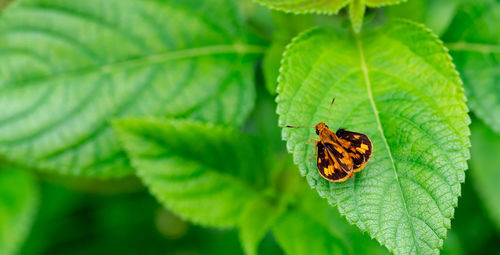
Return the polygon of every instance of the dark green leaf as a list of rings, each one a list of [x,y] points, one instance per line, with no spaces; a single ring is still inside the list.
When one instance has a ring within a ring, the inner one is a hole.
[[[284,209],[268,200],[260,198],[247,204],[241,215],[240,228],[240,240],[244,250],[247,255],[251,255],[258,254],[258,249],[260,241],[264,238],[265,234],[268,232],[278,216],[283,213]]]
[[[39,196],[37,186],[34,177],[28,172],[8,166],[1,165],[0,168],[0,254],[5,255],[17,254],[19,247],[24,241],[31,227],[39,201]]]
[[[497,156],[500,155],[500,135],[495,133],[489,128],[477,120],[472,126],[472,143],[471,172],[472,180],[479,195],[484,203],[485,206],[499,230],[500,228],[500,185],[500,158]]]
[[[285,50],[286,45],[288,41],[287,42],[281,41],[276,41],[268,48],[264,57],[263,64],[263,73],[265,78],[266,88],[272,95],[276,95],[276,88],[278,83],[276,78],[279,76],[279,72],[280,62],[282,58],[282,55]]]
[[[446,30],[454,16],[459,3],[461,0],[411,0],[413,1],[408,1],[399,5],[389,6],[384,9],[389,18],[401,18],[410,19],[419,23],[423,23],[439,36]]]
[[[195,1],[191,0],[105,0],[72,1],[60,0],[19,0],[0,15],[0,50],[2,57],[0,64],[0,154],[11,160],[38,168],[63,174],[104,177],[123,176],[133,172],[108,123],[110,119],[130,116],[185,117],[220,123],[241,125],[253,106],[255,94],[253,83],[253,58],[248,54],[264,52],[261,47],[245,44],[247,35],[232,0]]]
[[[443,39],[450,50],[455,63],[463,78],[471,110],[495,131],[500,134],[500,25],[500,3],[497,1],[477,1],[465,3],[460,6],[458,11],[450,26],[444,35]]]
[[[302,213],[294,211],[290,211],[279,219],[275,226],[273,228],[273,232],[277,241],[288,255],[307,255],[340,254],[347,254],[348,252],[345,247],[340,238],[336,237],[326,228],[321,224],[310,217]]]
[[[325,122],[334,131],[341,128],[366,134],[373,142],[373,155],[366,167],[353,178],[341,183],[331,183],[322,178],[319,174],[314,160],[307,160],[314,152],[314,144],[305,145],[308,139],[318,137],[313,129],[283,129],[283,137],[287,142],[287,147],[294,155],[294,162],[299,165],[302,174],[306,176],[309,184],[331,203],[336,205],[349,221],[370,234],[396,254],[438,254],[444,239],[460,194],[460,183],[464,181],[464,171],[467,167],[466,161],[469,157],[469,119],[461,82],[441,42],[426,28],[410,22],[399,21],[354,37],[348,34],[340,34],[327,29],[315,29],[304,33],[294,40],[285,53],[278,89],[278,110],[281,126],[290,125],[313,126],[324,119],[332,97],[336,98],[332,112]]]

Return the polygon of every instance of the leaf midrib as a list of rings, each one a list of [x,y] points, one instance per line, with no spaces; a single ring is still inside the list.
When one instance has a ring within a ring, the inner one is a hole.
[[[377,127],[384,142],[384,144],[389,155],[394,173],[395,178],[398,184],[399,189],[404,207],[406,217],[409,223],[415,247],[417,254],[419,254],[418,249],[418,245],[415,234],[415,229],[411,220],[402,186],[392,154],[391,150],[387,141],[380,119],[377,107],[374,100],[372,91],[371,86],[371,82],[369,77],[369,73],[368,69],[364,55],[363,47],[361,39],[356,33],[354,36],[359,53],[360,57],[361,68],[363,72],[368,95],[377,123]]]
[[[259,45],[253,45],[236,43],[234,44],[230,44],[212,45],[203,47],[184,49],[137,57],[102,65],[96,65],[53,74],[52,75],[23,81],[17,81],[10,83],[4,84],[4,89],[0,88],[0,91],[21,86],[32,85],[41,82],[62,79],[73,76],[78,76],[96,72],[102,74],[100,75],[110,74],[118,70],[123,70],[136,67],[152,65],[174,60],[214,55],[233,54],[241,55],[252,54],[262,54],[265,52],[266,48]]]

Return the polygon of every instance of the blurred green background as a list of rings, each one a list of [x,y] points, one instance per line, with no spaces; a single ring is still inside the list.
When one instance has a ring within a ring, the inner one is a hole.
[[[217,228],[200,226],[189,222],[164,208],[147,190],[138,178],[133,176],[108,180],[73,177],[43,172],[13,163],[0,155],[0,164],[3,169],[0,173],[0,241],[0,251],[17,251],[16,254],[30,255],[41,254],[172,254],[185,255],[208,254],[244,254],[237,228]],[[272,11],[251,1],[236,1],[244,16],[244,24],[251,32],[248,40],[260,45],[266,50],[252,62],[256,92],[255,106],[241,128],[245,132],[250,133],[268,142],[269,152],[273,154],[275,171],[287,176],[280,185],[286,186],[287,191],[322,209],[321,213],[313,212],[327,227],[349,249],[348,254],[388,254],[376,242],[345,221],[335,208],[329,208],[325,201],[318,198],[315,191],[311,191],[287,152],[285,143],[281,141],[281,131],[277,125],[275,94],[276,81],[282,52],[293,37],[310,27],[320,25],[338,28],[350,27],[345,10],[336,16],[308,15],[294,15]],[[492,130],[491,126],[499,121],[496,106],[478,110],[472,109],[472,155],[466,175],[466,181],[462,186],[462,195],[441,254],[500,254],[500,134]],[[492,5],[498,15],[500,1],[432,0],[411,0],[401,5],[367,10],[364,27],[375,27],[394,17],[409,18],[427,25],[446,43],[447,38],[461,37],[489,41],[498,47],[491,50],[491,55],[500,55],[500,25],[489,20],[493,15],[483,18],[480,4]],[[494,56],[488,73],[474,73],[474,68],[467,69],[467,57],[457,53],[454,57],[465,83],[493,79],[493,89],[489,88],[484,96],[495,95],[500,98],[500,62]],[[258,254],[285,254],[271,232],[267,233],[258,247]],[[492,39],[476,28],[472,24],[488,24],[496,31],[489,31]],[[10,7],[4,8],[10,1],[0,0],[1,12],[8,12]],[[20,233],[11,233],[12,228]]]

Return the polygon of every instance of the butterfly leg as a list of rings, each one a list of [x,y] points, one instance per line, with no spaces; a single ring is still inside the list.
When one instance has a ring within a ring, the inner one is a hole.
[[[307,142],[305,143],[308,144],[313,141],[315,141],[315,143],[319,142],[321,140],[319,140],[312,138]]]
[[[319,142],[321,141],[313,138],[312,138],[305,144],[308,144],[312,141],[316,142],[315,143],[315,145]],[[314,157],[317,153],[317,146],[315,146],[315,151],[313,155],[307,160],[310,160],[314,158]]]

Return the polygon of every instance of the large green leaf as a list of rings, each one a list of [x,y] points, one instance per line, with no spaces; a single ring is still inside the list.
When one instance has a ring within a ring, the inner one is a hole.
[[[11,160],[58,173],[101,177],[130,175],[132,170],[109,125],[108,119],[143,115],[186,117],[219,123],[242,124],[253,105],[255,94],[252,82],[253,64],[249,53],[263,52],[259,46],[245,45],[246,37],[236,6],[229,0],[190,1],[182,0],[100,0],[77,1],[55,0],[19,0],[0,15],[0,110],[0,153]]]
[[[199,224],[215,226],[232,226],[237,224],[245,205],[260,194],[267,181],[267,177],[260,175],[269,163],[266,156],[266,150],[260,147],[258,139],[244,135],[233,129],[214,126],[186,120],[152,121],[142,120],[126,120],[117,123],[116,129],[127,152],[139,176],[150,190],[152,194],[168,208],[185,218]]]
[[[450,50],[459,71],[463,78],[471,110],[495,131],[500,134],[500,25],[500,3],[497,1],[475,1],[462,4],[459,8],[456,15],[448,29],[443,35],[443,39]]]
[[[314,144],[305,144],[309,139],[317,136],[314,129],[294,129],[284,128],[282,133],[289,151],[293,153],[295,162],[312,187],[332,204],[336,204],[347,220],[370,234],[396,254],[437,254],[442,245],[460,194],[460,183],[464,181],[464,171],[467,167],[466,161],[469,157],[469,119],[461,82],[442,43],[425,27],[404,21],[398,21],[358,36],[320,28],[303,33],[289,45],[283,60],[277,99],[280,125],[296,125],[313,126],[324,119],[332,97],[336,98],[331,114],[325,121],[332,131],[341,128],[367,134],[373,142],[373,155],[366,167],[353,178],[341,183],[328,182],[319,175],[314,160],[307,160],[314,152]]]
[[[19,169],[6,166],[0,166],[0,254],[5,255],[16,254],[20,246],[24,241],[29,231],[35,215],[39,200],[39,196],[37,186],[33,177],[30,173]]]
[[[500,158],[497,156],[500,155],[500,135],[494,132],[490,128],[477,121],[472,126],[472,141],[471,176],[476,189],[485,206],[495,223],[498,229],[500,229],[500,198],[498,195],[500,192],[499,181],[500,183]]]

